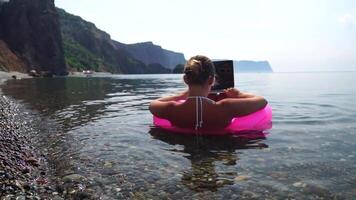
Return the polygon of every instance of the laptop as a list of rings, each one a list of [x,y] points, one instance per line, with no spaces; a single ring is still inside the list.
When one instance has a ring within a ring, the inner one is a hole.
[[[213,63],[215,67],[216,74],[215,75],[215,83],[212,87],[211,92],[213,94],[218,94],[223,92],[223,90],[229,88],[233,88],[234,86],[234,72],[233,61],[231,60],[220,60],[218,61],[213,61]]]

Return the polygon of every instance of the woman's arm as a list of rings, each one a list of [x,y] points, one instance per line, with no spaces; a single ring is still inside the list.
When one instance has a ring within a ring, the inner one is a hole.
[[[229,89],[225,91],[227,96],[227,98],[222,100],[217,103],[221,104],[224,107],[226,111],[230,113],[232,117],[238,117],[247,115],[255,112],[264,108],[267,104],[268,103],[265,98],[264,98],[260,96],[249,93],[243,93],[239,91],[236,89]]]
[[[155,116],[160,118],[169,119],[171,115],[171,109],[174,105],[174,102],[172,101],[168,101],[166,102],[162,101],[154,100],[150,103],[149,108],[150,112]]]
[[[158,98],[158,99],[152,101],[149,106],[149,109],[152,114],[160,118],[162,118],[169,119],[171,115],[171,108],[175,105],[175,101],[181,100],[185,100],[188,96],[188,91],[185,91],[178,94],[170,96]]]

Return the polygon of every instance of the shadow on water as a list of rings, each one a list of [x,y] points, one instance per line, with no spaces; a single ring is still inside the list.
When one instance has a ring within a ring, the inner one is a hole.
[[[235,166],[238,162],[239,158],[237,150],[254,149],[259,149],[268,148],[268,145],[262,142],[266,139],[266,133],[262,132],[246,134],[239,136],[208,136],[186,135],[175,134],[158,128],[151,128],[150,133],[153,138],[164,142],[172,146],[181,145],[183,148],[179,150],[175,149],[176,148],[168,150],[170,151],[182,153],[191,163],[191,168],[184,171],[181,180],[182,184],[188,188],[197,192],[210,191],[216,191],[220,188],[226,185],[234,185],[234,178],[238,176],[238,172],[234,171],[227,171],[223,170],[220,173],[216,168],[216,164],[220,162],[222,166]]]

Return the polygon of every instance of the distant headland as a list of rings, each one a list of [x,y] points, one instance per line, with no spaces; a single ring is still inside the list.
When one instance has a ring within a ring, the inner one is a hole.
[[[256,73],[254,72],[263,73],[269,73],[273,72],[272,68],[269,63],[268,61],[254,61],[242,60],[240,61],[234,61],[234,69],[235,73]]]
[[[273,70],[268,61],[254,61],[244,60],[238,61],[234,60],[233,62],[234,68],[234,73],[271,73],[274,71]],[[183,73],[184,67],[184,65],[178,65],[173,69],[173,73]],[[220,60],[222,59],[218,59],[216,60]]]

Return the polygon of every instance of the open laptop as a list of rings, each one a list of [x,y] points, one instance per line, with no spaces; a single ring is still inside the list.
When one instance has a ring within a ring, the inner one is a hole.
[[[215,83],[212,88],[211,91],[212,94],[217,94],[222,93],[224,89],[231,88],[235,87],[234,86],[234,72],[233,61],[231,60],[220,60],[218,61],[213,61],[213,63],[215,67],[216,74],[215,75]]]

